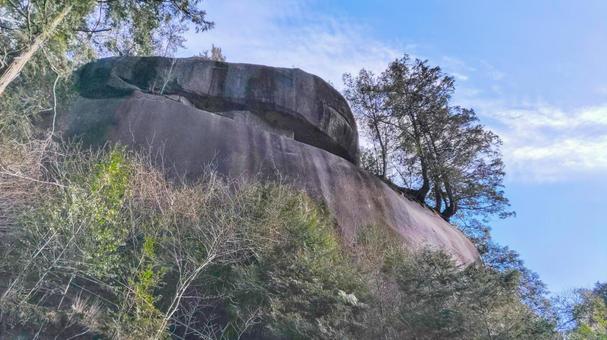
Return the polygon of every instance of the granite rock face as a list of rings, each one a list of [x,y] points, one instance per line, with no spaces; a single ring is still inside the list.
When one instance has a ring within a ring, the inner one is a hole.
[[[459,231],[430,210],[397,193],[381,181],[357,166],[358,150],[356,125],[347,103],[339,93],[321,79],[298,69],[273,68],[264,66],[207,61],[199,58],[175,59],[152,57],[119,57],[99,60],[84,66],[79,72],[79,96],[69,113],[61,119],[65,137],[78,136],[91,143],[116,142],[162,155],[163,163],[176,174],[194,178],[210,167],[229,178],[245,178],[279,179],[305,191],[325,204],[333,215],[346,241],[352,241],[360,227],[370,224],[381,224],[396,231],[411,247],[429,246],[449,252],[462,264],[477,263],[479,256],[473,244]]]

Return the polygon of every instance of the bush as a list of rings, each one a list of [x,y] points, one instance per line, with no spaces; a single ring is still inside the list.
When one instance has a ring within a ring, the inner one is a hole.
[[[333,339],[337,338],[436,339],[537,339],[554,337],[553,325],[535,314],[521,302],[518,271],[500,272],[480,267],[461,268],[446,254],[429,250],[411,251],[383,228],[365,227],[353,245],[344,246],[325,210],[302,193],[286,185],[227,182],[208,170],[206,177],[189,183],[168,179],[145,159],[118,147],[97,151],[85,151],[72,147],[58,149],[52,144],[19,145],[5,167],[13,172],[0,174],[0,205],[7,208],[2,223],[7,231],[1,242],[0,281],[0,330],[2,334],[67,338],[71,336],[121,338],[194,338]]]
[[[46,177],[28,193],[28,209],[12,209],[17,224],[3,243],[2,282],[2,323],[5,330],[15,327],[61,336],[78,333],[123,338],[143,338],[194,335],[200,337],[235,337],[245,334],[267,337],[309,338],[331,337],[346,329],[358,307],[340,297],[339,292],[358,292],[363,285],[348,263],[332,224],[326,213],[303,194],[285,186],[253,183],[227,183],[210,172],[206,178],[189,184],[171,182],[142,159],[118,148],[102,152],[62,150],[60,157],[47,164]],[[0,200],[11,203],[10,192],[5,191]],[[4,176],[3,183],[15,180]]]
[[[414,252],[393,240],[397,238],[385,235],[376,228],[368,228],[361,233],[357,246],[359,267],[366,268],[373,291],[372,309],[366,316],[365,323],[375,326],[368,330],[367,338],[416,339],[552,339],[557,336],[552,323],[537,315],[523,303],[518,288],[520,275],[519,271],[500,272],[480,266],[471,266],[464,268],[458,265],[446,254],[428,248]]]
[[[597,283],[593,289],[578,289],[574,291],[569,301],[563,301],[564,305],[561,314],[564,318],[562,327],[569,339],[578,340],[586,339],[599,340],[603,340],[607,339],[607,283]]]
[[[256,189],[240,195],[251,207],[250,214],[258,223],[246,233],[248,239],[245,248],[251,249],[252,255],[243,261],[216,266],[205,275],[205,282],[212,282],[210,294],[221,296],[220,302],[216,304],[217,312],[236,326],[245,321],[253,325],[246,335],[258,338],[291,338],[296,339],[325,338],[337,338],[353,326],[354,317],[359,309],[357,303],[352,303],[340,296],[340,292],[353,292],[358,295],[363,286],[361,279],[354,270],[342,250],[332,225],[323,212],[303,194],[295,194],[277,186],[263,186],[261,193]],[[227,334],[230,338],[239,336],[239,330],[233,327]],[[269,212],[262,215],[258,212]]]

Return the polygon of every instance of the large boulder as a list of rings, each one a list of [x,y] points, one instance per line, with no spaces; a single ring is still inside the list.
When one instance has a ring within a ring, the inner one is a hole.
[[[213,112],[224,112],[234,110],[246,110],[256,115],[259,119],[280,130],[289,131],[294,139],[329,151],[353,162],[357,161],[358,141],[356,125],[347,103],[339,93],[320,78],[298,69],[276,68],[258,65],[225,63],[208,61],[201,58],[189,58],[181,59],[157,57],[147,57],[141,58],[126,57],[102,59],[84,66],[80,71],[80,92],[83,97],[92,98],[108,98],[130,95],[134,90],[160,95],[177,95],[198,108]]]
[[[334,217],[346,242],[352,241],[360,227],[371,224],[383,225],[396,231],[409,246],[416,248],[428,246],[450,253],[462,264],[478,262],[479,256],[474,246],[463,234],[432,211],[394,191],[384,183],[357,166],[357,131],[350,109],[341,95],[321,79],[300,70],[208,61],[198,58],[183,59],[123,57],[98,60],[83,67],[79,74],[80,96],[62,122],[66,137],[79,136],[91,143],[115,142],[161,155],[165,166],[175,175],[197,177],[210,167],[228,178],[245,178],[279,179],[305,191],[325,204]]]

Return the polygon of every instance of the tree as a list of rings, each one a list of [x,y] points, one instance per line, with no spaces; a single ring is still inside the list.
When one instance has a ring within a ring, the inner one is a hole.
[[[496,271],[492,268],[471,266],[464,268],[457,266],[448,255],[429,251],[418,253],[415,257],[388,259],[387,272],[392,273],[400,292],[398,322],[403,323],[407,329],[406,338],[417,339],[555,339],[554,325],[551,321],[536,313],[521,301],[518,290],[520,274],[517,270]]]
[[[101,1],[95,0],[64,0],[58,1],[36,0],[0,0],[0,31],[3,37],[3,61],[0,65],[0,96],[4,93],[5,89],[17,78],[25,66],[32,60],[33,56],[46,46],[45,53],[63,57],[67,54],[81,52],[82,45],[74,44],[75,41],[85,41],[95,48],[101,54],[137,55],[150,54],[156,51],[172,51],[181,44],[180,36],[187,24],[191,23],[198,32],[212,28],[213,23],[206,20],[206,12],[198,8],[199,0],[152,0],[148,1],[132,0]]]
[[[27,48],[17,57],[14,60],[7,68],[0,79],[0,94],[2,94],[6,88],[19,74],[27,62],[31,59],[34,54],[47,40],[72,9],[71,4],[63,8],[51,21],[47,26],[42,28],[42,31],[38,34]]]
[[[385,181],[388,181],[394,177],[396,158],[398,154],[398,140],[395,117],[390,115],[389,111],[385,110],[387,97],[384,92],[380,91],[380,79],[371,72],[363,69],[356,78],[348,74],[343,75],[346,86],[345,95],[349,99],[351,106],[362,129],[363,136],[371,142],[369,148],[361,153],[361,165]]]
[[[598,340],[607,339],[607,283],[597,283],[593,289],[579,289],[575,291],[574,301],[568,304],[564,313],[567,318],[567,322],[572,322],[573,326],[568,333],[570,339],[596,339]]]
[[[225,62],[226,58],[223,54],[221,48],[216,46],[213,44],[210,51],[208,50],[205,51],[198,54],[198,56],[204,59],[214,61]]]
[[[369,138],[370,148],[363,153],[362,165],[402,193],[430,206],[448,221],[456,214],[460,217],[498,215],[504,217],[511,214],[505,210],[509,204],[503,193],[504,166],[499,149],[501,142],[500,138],[480,124],[474,110],[451,105],[450,101],[454,90],[454,79],[443,73],[439,67],[430,67],[426,61],[417,60],[412,61],[406,56],[391,63],[387,69],[378,76],[363,69],[355,78],[347,73],[344,77],[346,88],[345,94],[363,128],[363,134]]]

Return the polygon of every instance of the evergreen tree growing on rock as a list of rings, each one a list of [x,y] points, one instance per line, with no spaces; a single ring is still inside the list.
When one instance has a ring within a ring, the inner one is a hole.
[[[346,95],[360,121],[363,132],[369,139],[370,147],[363,154],[363,166],[406,195],[431,207],[448,221],[454,216],[465,217],[484,217],[495,214],[504,217],[510,214],[507,210],[509,203],[503,192],[504,165],[499,148],[501,144],[500,138],[480,124],[474,110],[451,105],[451,97],[454,91],[454,79],[444,74],[440,68],[430,66],[426,61],[418,60],[413,61],[407,55],[391,63],[379,76],[363,69],[357,76],[345,75]]]

